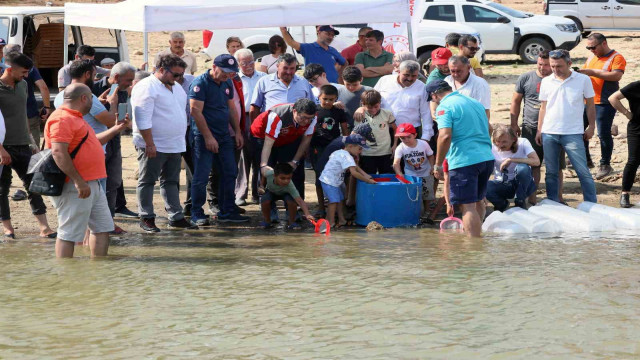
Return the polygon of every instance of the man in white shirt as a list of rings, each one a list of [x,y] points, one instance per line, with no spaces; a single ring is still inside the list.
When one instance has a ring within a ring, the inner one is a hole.
[[[157,54],[155,59],[155,63],[157,63],[161,57],[167,55],[172,54],[176,55],[184,61],[186,65],[186,70],[184,71],[188,74],[194,74],[197,70],[197,62],[196,55],[189,51],[184,48],[185,44],[185,38],[183,33],[179,32],[171,32],[169,43],[170,47],[162,51]]]
[[[536,142],[543,147],[546,175],[545,180],[547,196],[550,200],[558,201],[558,193],[559,150],[564,149],[574,167],[579,178],[583,194],[584,201],[597,202],[595,184],[588,167],[583,139],[588,140],[593,136],[594,132],[596,111],[594,101],[595,93],[590,78],[585,75],[571,70],[571,60],[569,52],[565,50],[554,50],[549,53],[550,63],[553,74],[543,79],[540,85],[539,97],[541,104],[539,115]],[[589,126],[584,130],[583,121],[583,116],[585,105]]]
[[[378,81],[374,88],[382,95],[382,108],[390,110],[393,114],[397,123],[409,123],[415,127],[417,132],[417,137],[429,141],[434,134],[433,123],[430,111],[430,108],[424,83],[417,81],[420,70],[420,66],[418,62],[411,60],[405,60],[399,66],[399,70],[398,74],[392,74],[384,76]],[[362,121],[356,118],[361,114],[354,114],[354,120]],[[363,107],[356,112],[364,114]]]
[[[258,202],[258,184],[259,162],[255,160],[253,153],[252,141],[250,141],[250,134],[251,120],[249,112],[251,105],[251,100],[257,83],[259,79],[266,75],[265,73],[255,70],[255,62],[253,52],[249,49],[240,49],[234,55],[237,59],[240,70],[238,74],[243,84],[243,92],[245,104],[244,108],[246,112],[245,121],[246,122],[244,127],[245,131],[243,134],[245,141],[242,151],[244,162],[244,170],[246,178],[249,179],[250,171],[252,168],[251,183],[251,189],[253,202]],[[242,197],[246,200],[248,193],[248,185]]]
[[[455,91],[479,101],[484,106],[487,117],[490,121],[491,95],[489,85],[486,80],[476,75],[471,70],[471,65],[469,59],[462,55],[449,57],[449,63],[448,63],[451,75],[447,76],[445,80],[452,88]]]
[[[156,64],[156,73],[138,82],[132,91],[131,101],[133,112],[133,141],[138,153],[139,169],[139,177],[137,189],[137,195],[141,228],[148,232],[160,232],[155,223],[155,215],[153,207],[153,196],[155,183],[160,178],[161,192],[169,218],[169,228],[195,228],[185,220],[179,198],[179,182],[181,159],[181,153],[186,150],[185,134],[187,127],[186,111],[187,95],[180,84],[175,81],[184,75],[187,64],[176,55],[163,55]]]

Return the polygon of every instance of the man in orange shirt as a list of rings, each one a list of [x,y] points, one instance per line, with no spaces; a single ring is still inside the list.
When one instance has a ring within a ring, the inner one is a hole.
[[[57,212],[59,225],[55,248],[56,257],[73,257],[75,242],[82,242],[87,228],[91,231],[89,242],[91,257],[106,256],[109,244],[109,232],[115,228],[108,206],[105,193],[98,180],[107,176],[102,145],[126,128],[128,123],[127,119],[118,123],[108,130],[97,134],[82,117],[90,111],[92,104],[92,93],[89,87],[80,83],[73,83],[65,88],[63,105],[51,114],[45,126],[45,147],[51,148],[53,157],[59,168],[69,177],[61,195],[50,197]],[[77,155],[72,159],[70,154],[80,145]]]
[[[597,180],[601,180],[612,172],[612,168],[610,162],[614,144],[611,129],[616,111],[607,99],[619,89],[619,82],[625,71],[626,62],[623,56],[616,51],[609,48],[606,37],[599,33],[592,33],[587,39],[587,48],[593,55],[588,58],[582,69],[579,70],[580,73],[590,76],[595,93],[594,101],[596,108],[596,124],[600,141],[601,153],[600,165],[595,177]],[[588,163],[592,163],[588,149],[588,141],[585,141]],[[586,120],[586,112],[584,117],[586,126]]]

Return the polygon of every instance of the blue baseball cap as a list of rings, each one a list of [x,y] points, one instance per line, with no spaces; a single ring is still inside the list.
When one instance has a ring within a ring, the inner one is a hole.
[[[366,149],[370,148],[369,147],[366,143],[366,142],[365,138],[358,134],[350,134],[345,140],[345,144],[353,144],[358,145]]]
[[[332,25],[322,25],[318,27],[318,31],[324,31],[328,32],[330,31],[334,32],[335,35],[339,35],[340,33],[339,31],[335,29]]]
[[[446,89],[451,89],[451,87],[446,81],[442,80],[435,80],[426,85],[426,91],[428,95],[427,101],[431,101],[431,93]]]
[[[237,72],[239,71],[237,60],[233,56],[229,54],[223,54],[217,56],[214,60],[214,66],[221,68],[224,72],[228,73]]]

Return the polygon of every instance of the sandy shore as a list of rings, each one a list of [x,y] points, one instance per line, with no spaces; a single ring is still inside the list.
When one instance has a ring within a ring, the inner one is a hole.
[[[492,96],[492,110],[491,119],[493,123],[509,124],[509,107],[516,79],[520,74],[534,69],[534,66],[521,64],[516,55],[489,55],[487,61],[483,65],[485,76],[491,86]],[[622,171],[627,158],[626,129],[627,119],[617,114],[614,123],[618,126],[620,134],[615,138],[615,146],[612,159],[613,173],[601,181],[596,181],[599,202],[608,205],[616,206],[619,199]],[[627,61],[627,70],[621,81],[621,87],[640,78],[638,64],[640,53],[637,49],[640,41],[640,33],[605,33],[609,38],[610,47],[622,53]],[[130,137],[123,137],[122,144],[124,185],[129,208],[135,211],[137,207],[135,195],[136,183],[134,172],[137,166],[136,156]],[[11,201],[12,215],[17,237],[37,236],[37,230],[27,201]],[[565,200],[574,207],[583,199],[578,180],[574,172],[571,177],[565,179]],[[138,65],[142,62],[142,36],[138,33],[128,33],[127,36],[132,63]],[[531,2],[508,0],[502,0],[503,4],[518,9],[538,13],[543,9],[540,1]],[[151,56],[165,47],[169,36],[165,33],[154,33],[149,36]],[[571,52],[574,59],[574,66],[582,66],[589,54],[583,42]],[[192,31],[185,33],[188,48],[196,52],[200,50],[201,42],[201,33]],[[117,219],[116,223],[129,232],[141,232],[136,219]],[[163,228],[166,214],[158,190],[155,203],[159,226]],[[590,144],[591,153],[596,164],[600,158],[600,146],[596,135]],[[255,226],[259,220],[257,204],[245,207],[252,218],[251,226]],[[307,199],[313,209],[316,203],[315,191],[310,183],[307,183]],[[49,222],[54,230],[57,225],[55,211],[47,200],[49,208],[48,216]],[[210,66],[211,62],[205,63],[204,58],[199,56],[197,62],[201,72]],[[15,175],[11,194],[21,183]],[[632,193],[632,201],[639,201],[637,187]],[[25,1],[16,1],[10,0],[7,5],[24,5]],[[42,5],[41,1],[27,1],[30,5]],[[181,184],[184,190],[185,179],[183,172]],[[54,5],[62,5],[63,1],[53,1]],[[544,191],[538,190],[539,197],[544,197]],[[187,192],[182,190],[181,195],[183,201]],[[307,173],[307,179],[312,179],[311,173]]]

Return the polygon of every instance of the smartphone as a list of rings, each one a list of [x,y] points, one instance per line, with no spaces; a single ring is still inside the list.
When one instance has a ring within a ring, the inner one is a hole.
[[[127,103],[119,103],[118,106],[118,122],[123,122],[127,114]]]
[[[116,92],[118,88],[118,85],[117,84],[113,84],[110,89],[109,94],[109,96]]]
[[[578,67],[572,67],[572,69],[576,72],[580,72],[580,68]]]

